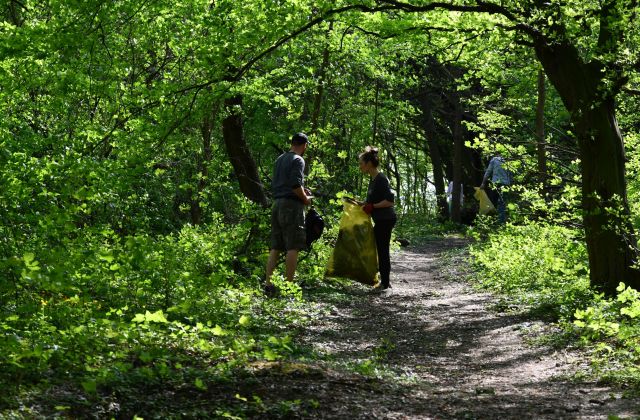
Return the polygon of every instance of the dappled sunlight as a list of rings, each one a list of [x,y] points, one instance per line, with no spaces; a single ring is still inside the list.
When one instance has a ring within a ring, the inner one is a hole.
[[[462,416],[473,413],[474,417],[565,416],[596,414],[604,403],[611,412],[630,413],[628,406],[619,399],[611,399],[608,390],[597,388],[591,383],[572,383],[562,378],[577,370],[573,357],[547,347],[526,344],[526,332],[538,322],[521,313],[498,313],[488,309],[496,300],[491,294],[472,291],[465,280],[442,276],[441,252],[455,244],[444,241],[431,247],[401,251],[393,255],[392,293],[383,295],[363,292],[358,284],[339,292],[352,297],[339,301],[323,319],[316,320],[302,336],[301,343],[324,355],[328,366],[345,367],[382,382],[392,389],[393,398],[378,400],[382,406],[375,412],[390,416]],[[412,402],[405,405],[399,403],[408,399]]]

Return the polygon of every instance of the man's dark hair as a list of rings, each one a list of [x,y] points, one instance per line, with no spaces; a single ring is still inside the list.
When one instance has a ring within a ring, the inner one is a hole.
[[[294,134],[291,139],[291,143],[295,145],[301,145],[309,142],[307,135],[303,133],[299,132],[299,133]]]

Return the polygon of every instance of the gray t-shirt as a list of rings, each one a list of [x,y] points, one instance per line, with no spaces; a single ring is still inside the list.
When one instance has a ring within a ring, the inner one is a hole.
[[[275,162],[272,183],[272,190],[274,199],[285,198],[299,199],[293,191],[294,189],[304,185],[304,171],[305,163],[303,158],[292,151],[289,151],[279,156]]]

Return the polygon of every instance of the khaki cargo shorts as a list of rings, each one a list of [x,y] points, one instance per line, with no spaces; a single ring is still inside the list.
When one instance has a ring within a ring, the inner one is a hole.
[[[276,199],[272,208],[271,221],[272,230],[271,231],[271,248],[282,251],[295,250],[300,250],[306,247],[306,237],[304,221],[304,205],[301,201],[294,199]]]

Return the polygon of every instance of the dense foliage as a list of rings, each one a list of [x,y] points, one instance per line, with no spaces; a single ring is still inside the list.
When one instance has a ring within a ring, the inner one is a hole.
[[[475,223],[472,255],[485,284],[530,304],[545,306],[607,358],[617,354],[626,376],[638,381],[638,292],[630,287],[638,264],[627,264],[629,278],[607,278],[605,284],[621,284],[618,294],[601,295],[589,285],[594,246],[590,216],[606,215],[605,225],[637,255],[633,234],[640,226],[640,135],[637,3],[630,1],[540,3],[525,1],[433,3],[429,2],[256,0],[118,1],[7,0],[0,9],[0,345],[0,408],[23,415],[86,414],[72,402],[79,392],[89,396],[122,395],[142,384],[150,389],[187,385],[188,392],[206,389],[210,381],[223,380],[236,367],[259,360],[276,360],[300,352],[292,343],[292,331],[315,313],[298,285],[283,285],[283,299],[265,300],[260,291],[268,243],[269,212],[241,183],[265,185],[267,203],[272,164],[294,131],[310,133],[307,183],[331,229],[301,262],[298,278],[309,285],[320,281],[335,235],[342,194],[364,196],[367,182],[357,170],[356,156],[367,143],[382,146],[384,167],[398,196],[397,207],[403,218],[398,235],[424,237],[424,219],[459,222]],[[589,106],[616,99],[613,115],[619,125],[627,154],[622,190],[593,205],[588,181],[601,172],[585,170],[584,106],[573,106],[548,57],[554,45],[571,46],[585,67],[597,67],[601,74]],[[472,187],[479,185],[487,159],[497,151],[503,152],[516,176],[509,208],[511,221],[505,228],[477,219]],[[445,180],[463,183],[464,209],[449,214],[443,199]],[[536,132],[540,69],[550,74],[543,109],[543,137]],[[238,160],[255,165],[255,174],[243,173]],[[46,406],[47,392],[55,392],[59,406]],[[541,173],[540,144],[546,163]]]

